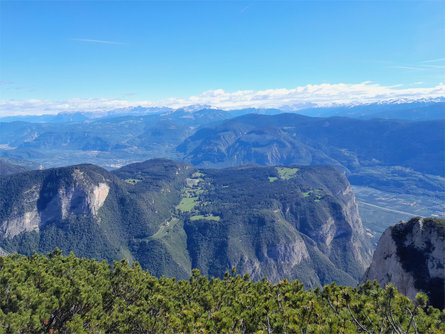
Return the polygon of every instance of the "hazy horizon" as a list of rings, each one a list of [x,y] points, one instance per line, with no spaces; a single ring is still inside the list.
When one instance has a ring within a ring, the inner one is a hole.
[[[0,116],[25,115],[78,111],[93,111],[136,106],[163,106],[175,108],[199,104],[226,109],[249,108],[298,108],[305,105],[324,106],[370,103],[388,100],[412,100],[445,97],[445,2],[436,1],[400,1],[392,2],[370,1],[297,1],[293,2],[253,1],[139,1],[131,2],[1,1]]]

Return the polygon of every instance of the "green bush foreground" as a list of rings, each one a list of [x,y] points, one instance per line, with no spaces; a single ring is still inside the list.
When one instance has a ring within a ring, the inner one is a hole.
[[[394,286],[387,286],[384,290],[376,283],[368,282],[358,287],[343,287],[333,284],[314,290],[304,290],[303,284],[286,280],[274,285],[268,281],[252,282],[247,275],[243,277],[227,272],[224,279],[207,279],[196,268],[188,281],[179,281],[167,277],[156,278],[145,271],[136,263],[130,266],[126,261],[115,262],[112,267],[108,263],[76,257],[72,254],[64,256],[57,249],[47,256],[35,254],[31,256],[13,255],[0,258],[0,333],[165,333],[223,333],[227,332],[246,333],[445,333],[445,312],[427,305],[426,295],[420,293],[415,302],[398,293]]]

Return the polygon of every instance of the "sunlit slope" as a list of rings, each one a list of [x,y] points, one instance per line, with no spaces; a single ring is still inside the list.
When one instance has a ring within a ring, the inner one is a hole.
[[[308,286],[315,286],[333,281],[353,285],[362,275],[370,260],[370,248],[358,212],[354,196],[346,179],[336,168],[301,166],[266,167],[251,166],[223,169],[197,169],[188,164],[158,159],[126,166],[112,173],[93,165],[82,165],[18,174],[0,179],[0,233],[0,247],[9,252],[29,254],[35,251],[46,252],[57,246],[64,251],[74,251],[76,255],[110,260],[126,258],[130,261],[137,261],[153,274],[184,278],[190,276],[192,268],[199,268],[205,275],[220,277],[226,270],[236,266],[241,273],[249,273],[255,281],[265,277],[273,281],[298,278]]]

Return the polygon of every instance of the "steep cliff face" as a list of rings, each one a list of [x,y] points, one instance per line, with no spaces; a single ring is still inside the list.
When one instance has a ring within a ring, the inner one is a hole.
[[[259,167],[246,166],[226,169],[202,169],[200,177],[202,181],[190,190],[194,193],[199,193],[192,208],[186,208],[190,218],[185,217],[184,224],[192,267],[198,267],[205,275],[216,276],[221,272],[236,265],[239,273],[249,273],[254,280],[264,277],[275,282],[284,278],[301,280],[307,286],[323,285],[334,280],[346,284],[353,284],[361,277],[371,258],[361,221],[359,217],[355,200],[347,180],[340,172],[331,167],[305,167],[299,166],[277,167]]]
[[[93,257],[97,259],[118,260],[126,258],[130,261],[139,260],[138,254],[132,248],[132,239],[141,240],[157,232],[162,222],[171,217],[171,210],[178,199],[176,184],[178,180],[183,181],[188,171],[184,164],[162,161],[150,163],[152,171],[147,183],[136,185],[132,183],[134,179],[128,180],[124,170],[121,178],[95,165],[81,165],[37,171],[32,171],[0,178],[0,245],[6,252],[30,254],[34,251],[47,253],[57,247],[66,252],[73,251],[76,255],[84,257]],[[155,171],[162,170],[161,177]],[[141,177],[133,173],[132,177]]]
[[[358,212],[354,196],[346,178],[336,168],[303,166],[269,167],[248,166],[224,169],[196,169],[191,165],[158,159],[126,166],[111,173],[91,164],[22,173],[0,179],[0,245],[5,251],[29,254],[33,251],[46,252],[58,247],[64,251],[74,251],[76,255],[100,259],[137,261],[154,275],[164,275],[187,278],[195,267],[207,276],[221,276],[235,266],[240,274],[249,273],[255,281],[264,277],[275,282],[284,279],[300,279],[306,286],[313,287],[333,281],[353,285],[361,278],[371,259],[370,250]]]
[[[388,228],[382,236],[375,251],[371,265],[363,276],[363,281],[376,279],[382,286],[391,283],[395,284],[400,292],[413,299],[418,292],[422,291],[428,294],[431,305],[440,308],[444,308],[445,298],[444,288],[445,284],[445,220],[430,218],[414,218],[408,222],[402,222]]]
[[[71,167],[71,174],[67,175],[69,181],[57,177],[57,170],[46,172],[32,172],[40,176],[29,182],[25,182],[19,185],[19,189],[12,189],[10,184],[6,182],[1,185],[14,191],[14,201],[7,197],[3,199],[3,207],[9,212],[0,222],[0,232],[3,237],[11,238],[24,232],[39,232],[41,227],[51,222],[62,221],[73,215],[78,215],[95,217],[107,198],[110,188],[104,176],[96,173],[94,178],[89,174],[85,172],[85,166]]]
[[[6,251],[1,248],[0,249],[0,256],[7,256],[8,254]]]

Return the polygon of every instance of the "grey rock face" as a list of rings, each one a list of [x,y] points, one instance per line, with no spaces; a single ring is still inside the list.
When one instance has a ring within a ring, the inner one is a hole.
[[[356,285],[371,261],[370,247],[358,213],[357,205],[349,183],[343,174],[334,168],[326,166],[268,167],[247,166],[227,169],[195,169],[191,166],[166,160],[153,160],[124,167],[112,173],[92,165],[82,165],[22,173],[0,179],[0,247],[11,253],[47,252],[57,247],[66,252],[73,251],[76,255],[112,261],[126,258],[130,261],[137,261],[152,274],[188,278],[193,267],[208,276],[222,276],[224,271],[236,267],[240,274],[248,273],[255,280],[266,278],[274,283],[284,279],[298,279],[308,287],[320,286],[335,281],[340,284]],[[186,208],[180,203],[192,197],[194,202],[191,208]]]
[[[383,286],[392,282],[401,292],[413,300],[418,292],[422,291],[428,294],[431,304],[440,308],[444,308],[445,262],[445,220],[424,218],[414,218],[408,222],[401,222],[387,229],[382,236],[373,257],[373,261],[363,277],[363,281],[376,279]]]
[[[5,250],[0,247],[0,257],[3,256],[7,256],[8,254]]]
[[[23,189],[19,195],[20,200],[12,204],[12,214],[7,218],[0,222],[0,235],[10,238],[25,232],[39,231],[40,227],[51,221],[56,221],[66,219],[70,214],[95,216],[104,203],[108,195],[110,188],[106,181],[96,183],[91,180],[79,169],[74,169],[71,176],[72,183],[68,185],[61,185],[55,192],[51,192],[38,182],[28,189]],[[38,204],[43,194],[47,199],[47,203],[43,206]]]

